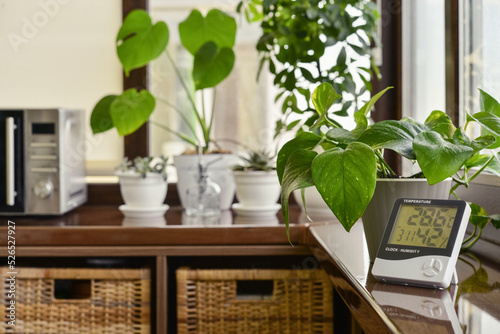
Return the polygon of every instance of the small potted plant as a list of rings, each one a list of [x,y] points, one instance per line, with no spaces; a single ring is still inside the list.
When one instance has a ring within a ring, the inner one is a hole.
[[[154,125],[176,135],[194,148],[202,147],[204,153],[209,152],[213,143],[212,130],[215,110],[205,110],[205,104],[196,104],[195,94],[199,94],[202,101],[205,90],[213,89],[231,73],[235,60],[233,49],[236,33],[236,22],[232,17],[217,9],[212,9],[204,16],[197,10],[192,10],[189,16],[179,24],[179,34],[182,45],[192,56],[192,79],[194,87],[190,86],[182,76],[176,63],[168,51],[169,31],[167,24],[162,21],[154,23],[148,13],[143,10],[134,10],[127,15],[117,35],[116,46],[118,57],[123,67],[126,77],[133,70],[144,66],[165,53],[176,74],[181,85],[185,91],[190,108],[183,110],[167,101],[162,101],[178,113],[187,126],[187,133],[182,133],[164,123],[149,121]],[[102,98],[93,109],[90,122],[93,133],[101,133],[116,128],[120,136],[124,136],[134,132],[148,120],[155,108],[156,99],[148,90],[131,88],[118,95],[108,95]],[[223,158],[215,157],[204,159],[208,162],[218,160],[217,164],[213,164],[208,172],[222,188],[221,201],[221,209],[229,209],[234,196],[234,184],[230,175],[230,166],[235,163],[236,157],[231,154],[222,154]],[[182,203],[187,187],[197,176],[197,155],[174,157],[174,164],[178,170],[178,191]]]
[[[278,154],[277,163],[277,171],[282,187],[281,201],[285,221],[288,225],[288,200],[292,191],[313,186],[318,190],[325,202],[348,232],[363,214],[371,202],[375,191],[380,188],[378,180],[400,180],[399,176],[395,174],[383,158],[383,149],[390,149],[419,166],[421,171],[408,178],[423,180],[421,184],[436,185],[452,177],[454,184],[449,192],[456,197],[454,190],[461,185],[468,185],[481,171],[489,171],[500,176],[500,159],[498,153],[485,154],[481,150],[489,148],[497,148],[500,144],[500,104],[485,92],[480,91],[482,111],[473,115],[468,115],[465,128],[474,122],[488,132],[471,140],[464,129],[455,127],[447,115],[440,111],[432,111],[424,123],[420,123],[408,118],[397,121],[393,120],[382,121],[369,125],[367,115],[377,100],[387,89],[377,94],[353,115],[357,126],[351,130],[341,128],[330,121],[328,110],[335,100],[340,98],[330,84],[325,83],[318,86],[312,95],[312,101],[318,114],[318,121],[310,128],[316,132],[304,132],[284,145]],[[383,231],[387,220],[382,218],[379,227],[373,228],[366,218],[364,223],[371,258],[375,256],[381,236],[377,231]],[[393,202],[385,198],[385,211],[389,212]],[[315,150],[320,146],[325,150],[321,154]],[[480,214],[480,210],[473,210],[473,217]],[[470,221],[476,225],[475,220]]]
[[[236,195],[239,203],[233,204],[233,209],[240,215],[254,216],[257,215],[275,215],[281,206],[277,202],[279,198],[281,188],[278,179],[275,166],[275,160],[276,154],[266,150],[254,150],[247,148],[244,153],[239,156],[241,161],[240,164],[233,166],[233,174],[236,185]]]
[[[143,214],[148,212],[152,215],[163,215],[168,208],[164,203],[167,193],[168,185],[166,169],[167,165],[167,159],[162,156],[157,158],[149,157],[144,158],[140,157],[136,157],[133,162],[125,158],[117,168],[116,174],[119,178],[120,189],[122,197],[125,203],[119,208],[126,216],[130,216],[130,213],[139,213]]]

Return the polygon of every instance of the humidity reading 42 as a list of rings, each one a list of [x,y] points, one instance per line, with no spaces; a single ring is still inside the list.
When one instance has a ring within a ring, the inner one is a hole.
[[[400,209],[393,229],[389,241],[390,244],[439,248],[446,248],[447,246],[450,234],[457,212],[457,208],[451,207],[427,206],[419,206],[403,204]]]

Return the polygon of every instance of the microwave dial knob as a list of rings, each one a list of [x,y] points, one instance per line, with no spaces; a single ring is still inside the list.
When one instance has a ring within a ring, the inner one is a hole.
[[[53,185],[51,181],[49,180],[40,180],[35,184],[34,188],[34,192],[37,197],[44,199],[49,197],[53,192]]]

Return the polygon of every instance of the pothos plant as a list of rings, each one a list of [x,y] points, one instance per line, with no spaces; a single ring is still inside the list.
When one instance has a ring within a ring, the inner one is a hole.
[[[229,75],[233,68],[235,57],[233,49],[236,33],[236,22],[232,17],[217,9],[212,9],[204,16],[197,10],[192,11],[187,19],[179,24],[179,32],[181,43],[193,57],[192,78],[195,86],[190,88],[183,78],[174,60],[167,49],[169,38],[169,30],[167,24],[161,21],[153,24],[151,18],[145,10],[134,10],[127,15],[118,33],[116,40],[116,48],[118,57],[123,67],[126,76],[130,76],[130,71],[145,66],[151,61],[165,53],[189,99],[191,110],[181,110],[173,104],[163,101],[177,112],[181,118],[187,125],[190,133],[182,133],[164,124],[153,122],[158,126],[176,135],[188,143],[196,147],[201,146],[205,152],[212,140],[211,135],[214,112],[207,113],[204,104],[198,109],[192,91],[199,92],[203,96],[204,90],[215,87]],[[156,101],[153,95],[146,89],[131,88],[118,95],[108,95],[102,98],[93,109],[90,122],[94,134],[107,131],[115,127],[121,137],[134,132],[147,121],[154,110]]]
[[[288,232],[288,202],[290,194],[295,190],[313,186],[317,188],[323,199],[344,227],[348,231],[363,214],[374,193],[377,178],[389,178],[398,177],[383,158],[383,150],[390,149],[419,166],[421,171],[411,177],[425,177],[431,186],[451,176],[455,183],[450,192],[456,197],[455,191],[460,185],[467,186],[479,173],[486,171],[500,177],[500,153],[483,153],[483,149],[492,149],[500,146],[500,104],[487,93],[480,91],[481,111],[472,115],[468,114],[464,129],[455,127],[445,112],[435,110],[431,112],[423,124],[409,118],[382,121],[369,125],[367,116],[374,104],[387,89],[375,95],[358,111],[354,113],[356,128],[349,130],[339,127],[328,119],[327,112],[336,100],[341,98],[329,83],[323,83],[316,88],[311,98],[319,117],[310,129],[319,131],[304,132],[285,144],[278,153],[277,170],[282,189],[281,201],[283,213]],[[466,242],[465,247],[469,247],[480,237],[481,231],[490,220],[496,228],[500,227],[499,215],[488,216],[480,205],[472,204],[471,222],[475,227],[474,233]],[[466,134],[466,128],[473,123],[478,124],[485,131],[483,135],[473,139]],[[319,146],[323,149],[323,153],[318,153]]]
[[[378,44],[376,33],[379,14],[374,2],[366,0],[242,0],[237,9],[244,12],[248,21],[261,22],[262,34],[257,44],[257,50],[261,53],[260,70],[266,63],[274,79],[274,83],[279,90],[276,100],[282,99],[282,116],[276,124],[276,134],[285,131],[298,130],[310,126],[317,120],[318,116],[310,102],[311,93],[309,88],[324,82],[330,82],[336,91],[342,92],[344,103],[336,102],[332,105],[332,114],[339,116],[348,116],[348,110],[355,111],[362,102],[361,97],[366,91],[371,91],[371,74],[373,69],[378,76],[378,70],[376,66],[360,59],[371,55],[371,43]],[[326,51],[336,49],[325,58]],[[363,85],[355,85],[356,77]]]

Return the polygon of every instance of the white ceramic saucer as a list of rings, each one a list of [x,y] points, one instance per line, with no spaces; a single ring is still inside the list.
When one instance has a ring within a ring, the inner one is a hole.
[[[232,208],[238,216],[255,218],[260,217],[271,217],[275,215],[281,208],[281,204],[275,204],[271,206],[259,207],[245,207],[238,203],[233,203]]]
[[[159,207],[143,208],[133,208],[126,205],[122,205],[118,208],[124,215],[126,218],[139,219],[151,219],[163,217],[169,206],[165,204]]]

